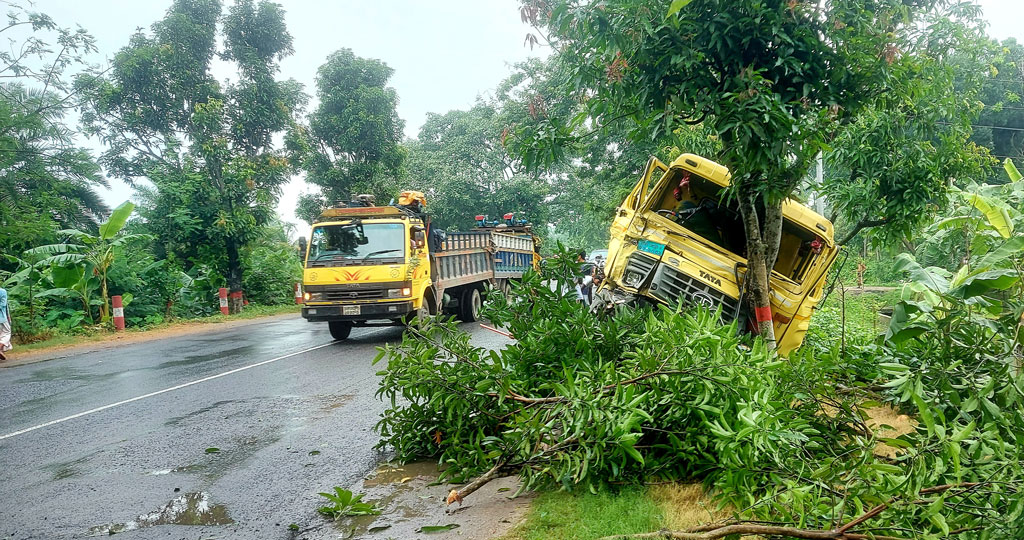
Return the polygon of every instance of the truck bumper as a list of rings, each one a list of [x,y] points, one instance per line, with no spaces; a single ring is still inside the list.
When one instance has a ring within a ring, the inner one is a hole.
[[[361,321],[387,319],[398,319],[414,311],[412,301],[403,301],[399,302],[389,302],[358,304],[312,305],[302,307],[301,316],[311,322],[320,321]],[[351,312],[353,307],[359,307],[358,313]]]

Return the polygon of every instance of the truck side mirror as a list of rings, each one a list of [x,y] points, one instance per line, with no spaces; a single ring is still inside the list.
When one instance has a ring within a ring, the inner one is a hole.
[[[299,237],[298,242],[299,249],[300,253],[300,259],[305,257],[308,245],[305,237]]]

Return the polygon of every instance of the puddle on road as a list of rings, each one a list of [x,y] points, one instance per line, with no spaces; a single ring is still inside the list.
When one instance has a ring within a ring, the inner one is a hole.
[[[204,492],[195,492],[182,495],[172,500],[161,508],[147,514],[140,515],[134,520],[123,523],[118,523],[96,526],[89,529],[89,536],[105,536],[157,525],[225,525],[235,523],[229,516],[225,506],[211,503],[209,494]]]
[[[418,462],[403,465],[385,463],[350,489],[354,493],[364,494],[363,500],[374,503],[380,511],[379,515],[351,517],[338,520],[334,525],[341,538],[421,538],[420,528],[426,526],[457,525],[457,529],[435,535],[438,540],[465,539],[476,540],[501,536],[524,514],[529,503],[529,497],[521,497],[512,501],[507,498],[519,487],[516,478],[498,478],[473,495],[473,499],[462,506],[446,506],[444,500],[452,486],[437,483],[440,470],[435,462]]]
[[[414,479],[426,479],[432,481],[438,477],[440,470],[435,462],[416,462],[403,465],[399,465],[388,463],[382,465],[363,482],[363,487],[369,488],[393,484],[403,484]]]

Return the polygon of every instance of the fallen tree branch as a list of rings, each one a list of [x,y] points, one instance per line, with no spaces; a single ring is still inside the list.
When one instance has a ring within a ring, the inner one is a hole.
[[[446,500],[447,505],[457,502],[461,504],[463,499],[485,485],[485,484],[498,477],[501,469],[506,463],[502,461],[495,465],[488,471],[459,490],[451,490]]]
[[[730,522],[705,525],[682,531],[663,530],[645,533],[606,536],[598,540],[633,539],[653,539],[660,538],[674,540],[713,540],[733,535],[745,535],[777,536],[813,540],[909,540],[905,538],[864,533],[848,532],[853,528],[873,518],[891,506],[897,499],[893,499],[888,502],[880,504],[839,527],[831,530],[813,530],[781,525],[767,525],[762,523],[744,522]],[[983,484],[975,482],[939,485],[920,490],[919,495],[925,495],[943,492],[953,489],[973,489]],[[965,528],[950,531],[950,536],[977,529]]]
[[[703,532],[694,532],[663,530],[654,532],[624,535],[614,535],[604,537],[598,540],[635,539],[705,540],[713,540],[723,538],[732,535],[744,536],[748,535],[777,536],[813,540],[908,540],[903,538],[879,535],[871,535],[855,533],[840,533],[836,531],[810,530],[786,526],[778,526],[747,523],[733,523]]]
[[[681,375],[690,374],[703,371],[707,371],[721,366],[703,366],[696,368],[684,370],[661,370],[647,373],[625,380],[603,386],[597,394],[599,396],[603,395],[615,390],[618,386],[626,386],[638,383],[651,378],[666,375]],[[536,397],[528,397],[509,390],[506,394],[506,398],[520,403],[531,404],[561,403],[569,400],[566,396]],[[496,398],[501,395],[496,392],[489,392],[487,396]]]

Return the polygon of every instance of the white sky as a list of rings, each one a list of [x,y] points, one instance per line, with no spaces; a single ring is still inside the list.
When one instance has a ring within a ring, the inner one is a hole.
[[[381,59],[396,71],[390,82],[401,99],[397,110],[406,123],[405,135],[415,137],[428,112],[440,113],[470,107],[479,95],[485,95],[510,73],[511,64],[545,52],[524,46],[524,38],[529,28],[521,23],[516,0],[278,0],[286,11],[286,22],[293,37],[295,53],[282,62],[282,78],[296,78],[312,94],[315,73],[328,54],[342,47],[352,48],[357,56]],[[127,41],[137,28],[149,29],[151,24],[162,17],[171,0],[36,0],[31,8],[51,15],[60,26],[80,25],[96,37],[99,53],[91,61],[104,65]],[[1011,37],[1024,42],[1024,0],[978,0],[990,25],[989,35],[1000,40]],[[293,216],[298,194],[309,189],[298,177],[287,185],[277,209],[282,219],[298,224],[301,235],[305,225]],[[102,194],[111,208],[131,197],[132,191],[120,181],[111,178],[111,189]],[[89,144],[99,152],[101,148],[97,142]],[[215,73],[222,79],[231,73]]]

